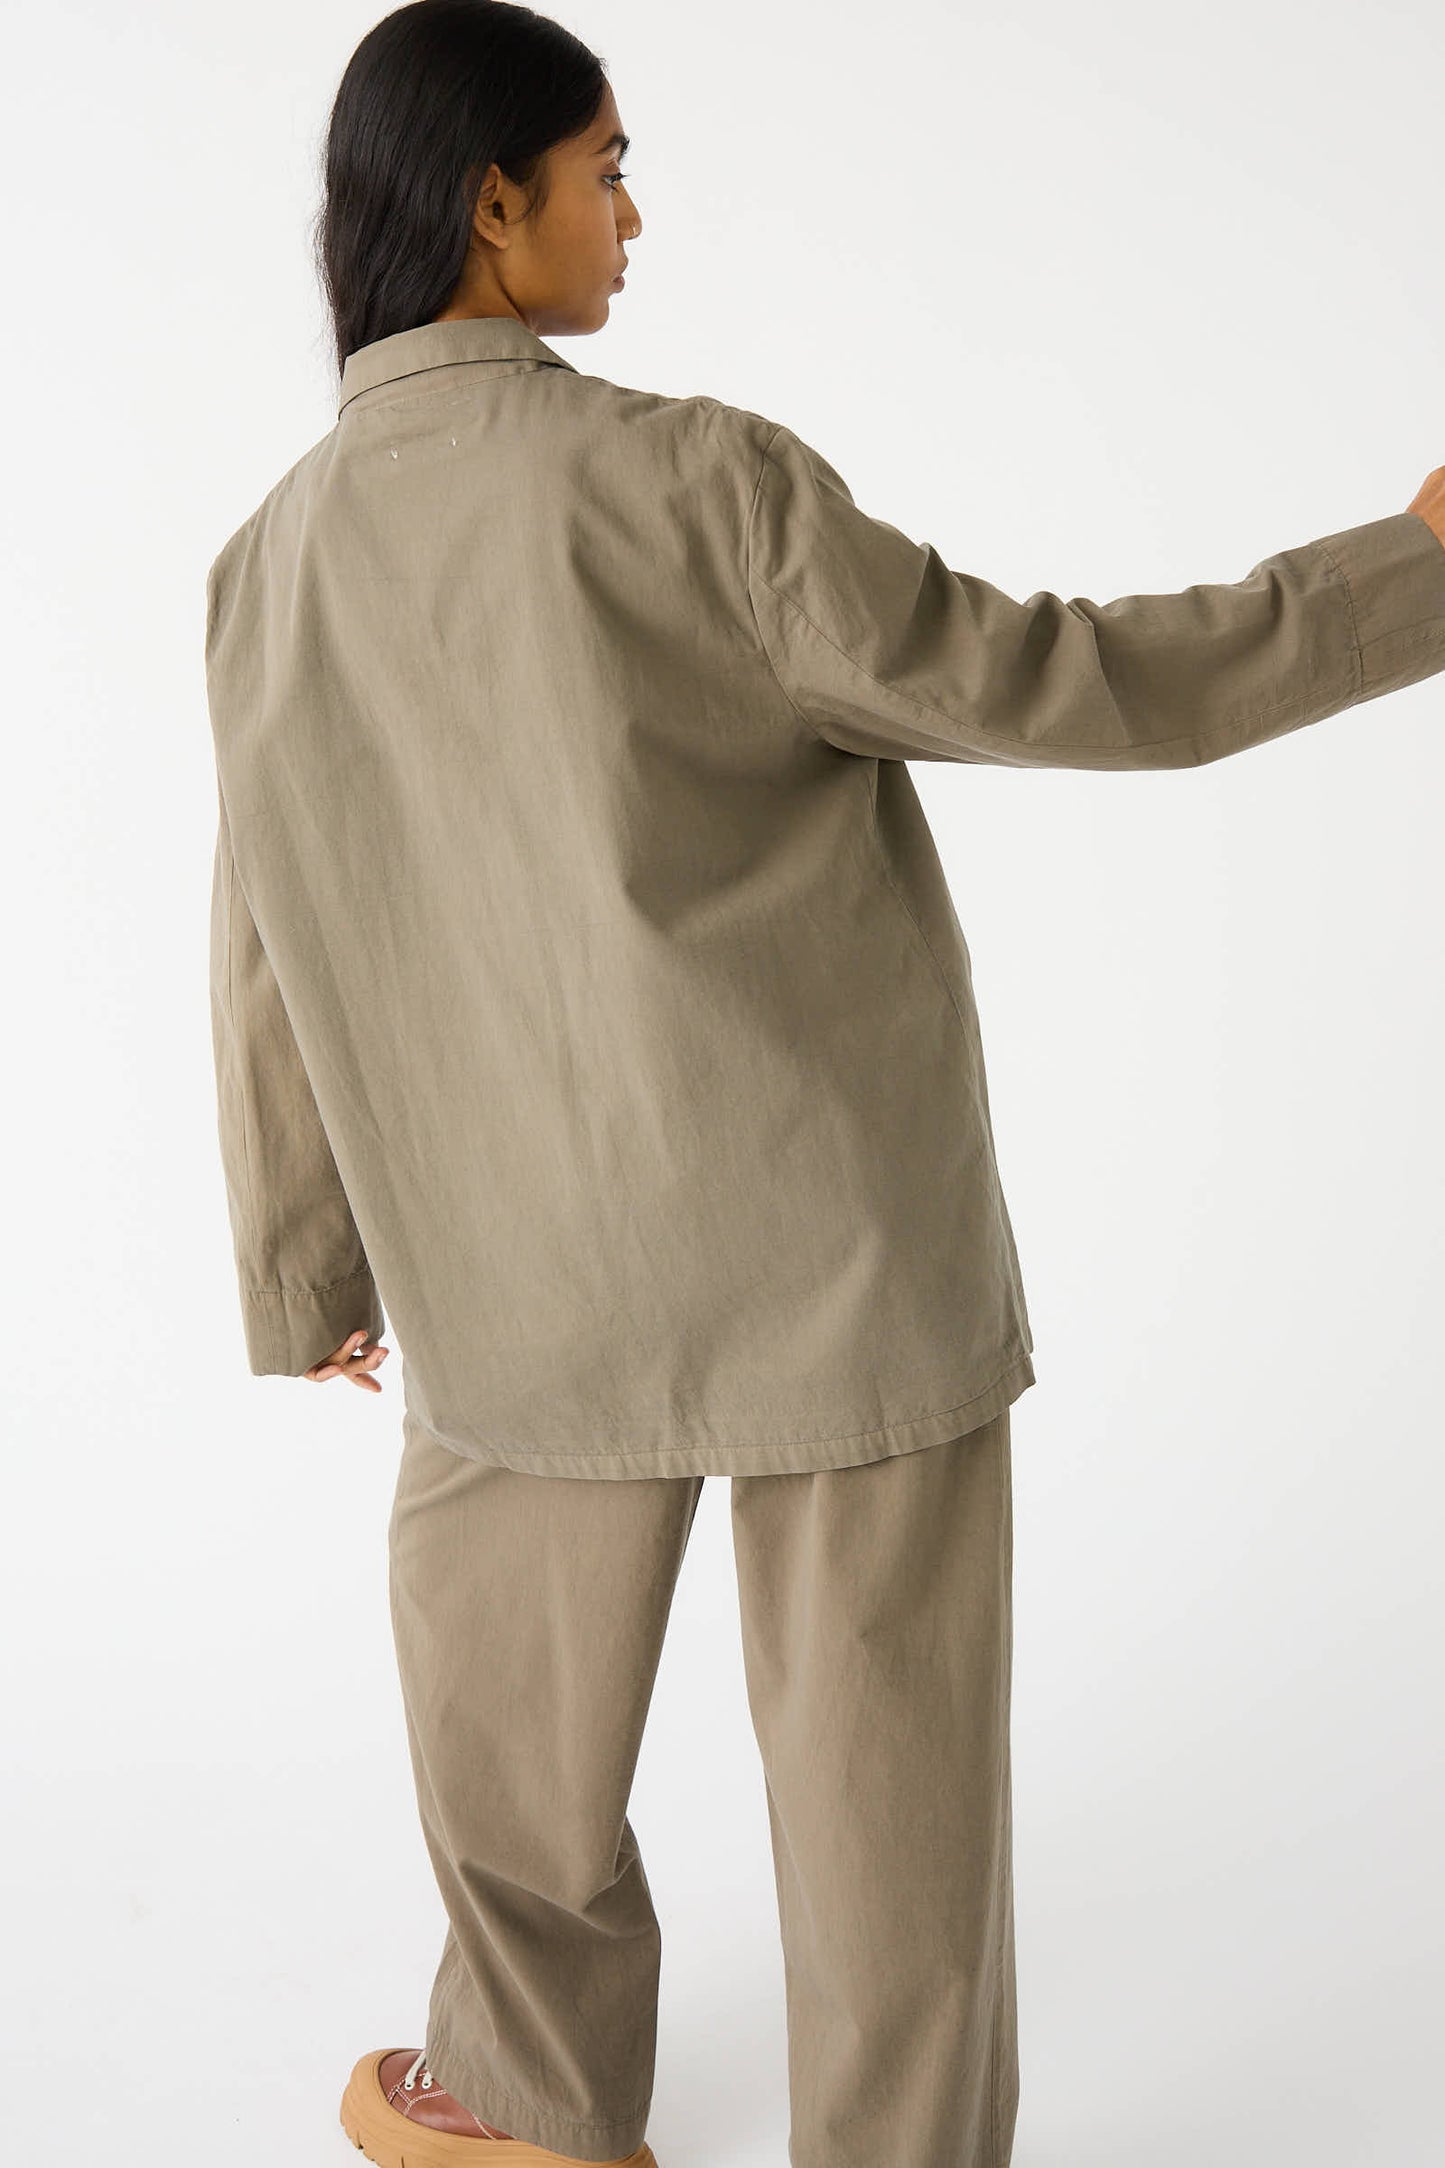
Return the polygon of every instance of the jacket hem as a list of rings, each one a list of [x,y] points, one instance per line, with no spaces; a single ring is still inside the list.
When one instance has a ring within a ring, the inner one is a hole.
[[[1023,1349],[992,1383],[970,1397],[916,1416],[865,1429],[796,1441],[780,1440],[731,1444],[721,1441],[660,1446],[631,1446],[620,1443],[585,1451],[549,1451],[455,1438],[425,1422],[407,1405],[402,1420],[460,1457],[525,1473],[593,1478],[638,1478],[662,1475],[744,1475],[818,1472],[893,1457],[964,1435],[996,1417],[1036,1381],[1031,1349]]]

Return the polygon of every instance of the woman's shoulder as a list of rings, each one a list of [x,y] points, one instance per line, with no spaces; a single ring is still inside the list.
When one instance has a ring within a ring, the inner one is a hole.
[[[215,551],[206,574],[207,589],[214,595],[228,574],[244,562],[277,508],[299,489],[303,489],[316,466],[328,456],[336,435],[335,427],[316,440],[272,483],[263,496],[226,537]]]
[[[748,460],[755,466],[765,447],[782,426],[777,418],[708,392],[668,393],[573,369],[568,390],[576,390],[593,408],[592,420],[599,428],[611,420],[631,433],[636,443],[649,436],[660,442],[668,437],[706,457]]]

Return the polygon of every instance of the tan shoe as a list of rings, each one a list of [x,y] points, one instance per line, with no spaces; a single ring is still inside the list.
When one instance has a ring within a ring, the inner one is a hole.
[[[374,2050],[356,2063],[342,2097],[340,2120],[348,2138],[378,2168],[658,2168],[646,2143],[629,2155],[606,2163],[585,2163],[517,2139],[478,2120],[434,2079],[425,2066],[425,2050]]]

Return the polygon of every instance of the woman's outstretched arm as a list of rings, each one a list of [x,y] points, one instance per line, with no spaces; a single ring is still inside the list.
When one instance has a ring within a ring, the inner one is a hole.
[[[975,574],[951,569],[934,548],[861,511],[841,476],[818,452],[780,424],[765,441],[753,497],[748,544],[748,585],[759,633],[777,678],[803,722],[829,743],[857,755],[1080,769],[1184,768],[1219,759],[1445,669],[1445,546],[1422,512],[1404,510],[1279,551],[1239,580],[1100,602],[1039,591],[1020,602]]]

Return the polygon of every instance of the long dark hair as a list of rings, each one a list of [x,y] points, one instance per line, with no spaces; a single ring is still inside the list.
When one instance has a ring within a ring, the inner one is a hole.
[[[323,193],[314,228],[315,261],[328,309],[337,371],[356,348],[430,320],[445,306],[465,268],[477,191],[491,162],[530,195],[528,217],[545,201],[544,153],[554,144],[581,131],[596,116],[605,88],[605,62],[562,25],[515,0],[413,0],[385,16],[363,37],[345,68],[329,118],[323,148]]]

